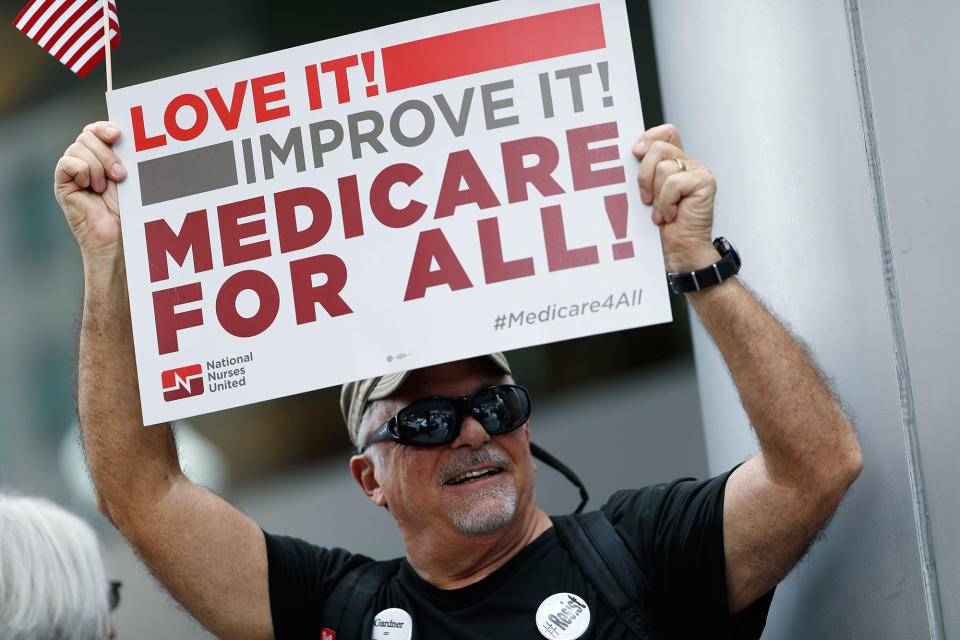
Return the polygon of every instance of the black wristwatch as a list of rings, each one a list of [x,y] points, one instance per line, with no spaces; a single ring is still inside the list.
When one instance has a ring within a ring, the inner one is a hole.
[[[712,265],[692,272],[672,273],[667,272],[667,278],[673,293],[683,293],[693,291],[698,291],[721,282],[737,274],[741,267],[741,259],[733,244],[724,237],[718,237],[713,241],[713,245],[721,255],[721,259]]]

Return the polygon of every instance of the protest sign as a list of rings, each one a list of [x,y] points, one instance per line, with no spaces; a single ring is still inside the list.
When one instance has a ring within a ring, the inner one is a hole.
[[[658,231],[639,198],[631,149],[643,127],[624,0],[496,2],[276,52],[108,92],[109,116],[124,132],[115,149],[130,171],[119,193],[143,417],[147,424],[227,408],[388,372],[597,333],[668,321],[670,317]]]

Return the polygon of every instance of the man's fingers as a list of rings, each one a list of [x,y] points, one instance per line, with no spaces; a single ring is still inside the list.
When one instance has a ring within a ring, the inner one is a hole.
[[[676,218],[679,210],[678,205],[681,199],[705,185],[705,181],[709,173],[702,171],[691,171],[677,171],[666,177],[656,199],[653,204],[655,209],[661,213],[665,223],[673,222]]]
[[[669,123],[650,128],[643,133],[633,149],[634,154],[639,158],[642,158],[656,140],[668,143],[682,150],[683,146],[677,128],[673,125]]]
[[[93,131],[86,130],[78,137],[77,142],[87,147],[99,161],[104,169],[107,175],[115,180],[121,180],[126,174],[119,158],[106,143],[101,140]]]
[[[76,142],[68,147],[65,155],[80,159],[88,164],[90,182],[89,186],[96,192],[101,193],[106,189],[107,184],[102,163],[87,146],[79,142]]]
[[[658,165],[665,160],[673,161],[673,158],[685,156],[680,148],[661,140],[652,141],[650,148],[645,152],[638,171],[638,180],[641,190],[641,197],[644,203],[650,204],[656,196],[654,185],[655,176]]]
[[[57,185],[62,185],[67,184],[72,181],[80,188],[85,189],[90,186],[89,164],[79,158],[71,156],[63,156],[59,161],[56,168],[55,176]]]
[[[117,140],[120,136],[120,130],[116,125],[108,121],[99,121],[86,125],[83,130],[85,132],[91,132],[106,143],[111,144]]]
[[[680,165],[677,161],[677,157],[662,160],[656,165],[652,193],[655,201],[657,196],[661,192],[664,182],[672,175],[681,171]],[[694,168],[694,160],[687,158],[683,160],[685,166],[684,171],[692,171]]]

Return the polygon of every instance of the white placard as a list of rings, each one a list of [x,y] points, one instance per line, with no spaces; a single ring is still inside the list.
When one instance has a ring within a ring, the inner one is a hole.
[[[488,353],[671,320],[658,232],[639,196],[631,147],[644,129],[624,1],[503,0],[255,57],[109,92],[109,116],[124,132],[115,149],[129,171],[119,193],[143,416],[147,424],[209,412],[376,375]]]

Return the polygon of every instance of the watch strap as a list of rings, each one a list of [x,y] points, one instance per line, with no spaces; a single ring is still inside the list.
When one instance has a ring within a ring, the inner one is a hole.
[[[714,247],[721,253],[721,259],[713,264],[691,272],[667,273],[667,278],[673,293],[683,293],[700,290],[720,283],[738,273],[740,269],[741,262],[738,254],[731,243],[721,236],[713,241]]]

